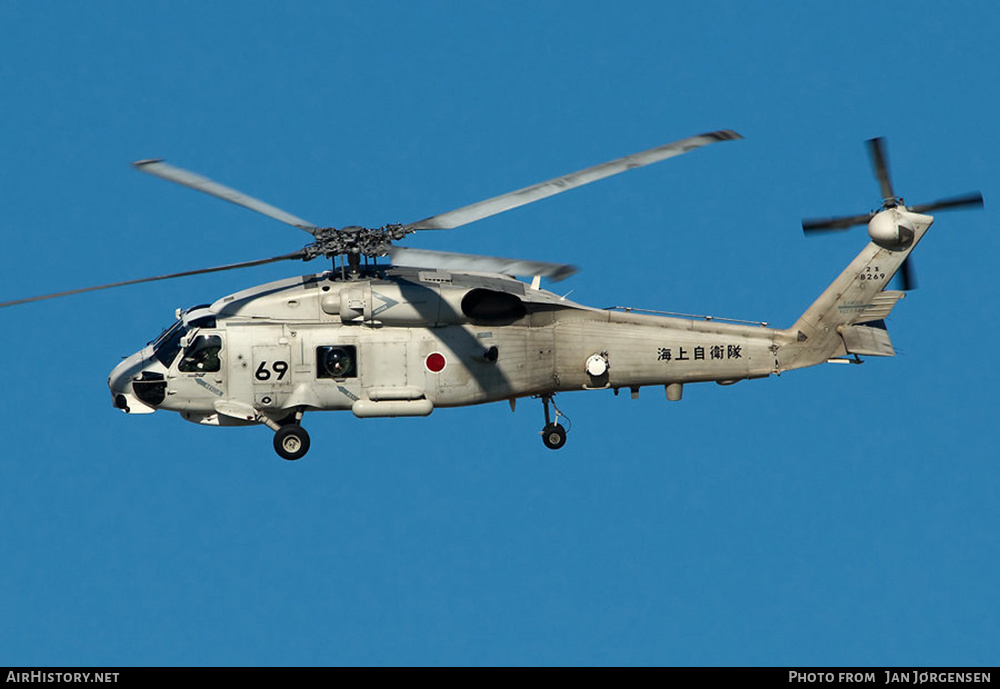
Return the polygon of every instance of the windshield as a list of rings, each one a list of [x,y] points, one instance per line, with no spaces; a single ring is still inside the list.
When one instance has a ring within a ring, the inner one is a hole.
[[[160,342],[171,334],[173,330],[180,326],[181,322],[178,320],[175,321],[169,326],[161,331],[162,332],[146,344],[150,345],[157,346]]]
[[[154,355],[156,359],[165,366],[169,368],[176,356],[180,350],[180,339],[189,331],[180,321],[176,321],[173,325],[162,333],[153,343]]]

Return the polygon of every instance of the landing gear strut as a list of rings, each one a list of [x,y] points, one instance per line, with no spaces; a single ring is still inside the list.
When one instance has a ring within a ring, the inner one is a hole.
[[[305,429],[297,423],[289,423],[282,426],[275,432],[274,441],[274,448],[278,455],[286,460],[298,460],[306,454],[310,446],[310,438]]]
[[[557,419],[561,417],[568,419],[555,405],[552,394],[544,394],[540,396],[543,402],[545,421],[545,426],[541,432],[543,443],[550,449],[555,450],[564,446],[567,438],[567,430],[557,422],[552,422],[550,415],[549,408],[550,402],[555,412]]]

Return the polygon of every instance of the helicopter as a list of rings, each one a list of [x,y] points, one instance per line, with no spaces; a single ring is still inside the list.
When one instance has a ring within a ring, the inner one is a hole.
[[[723,386],[829,362],[861,363],[861,357],[895,355],[884,319],[915,282],[909,256],[934,221],[931,210],[984,206],[979,191],[909,207],[895,194],[889,177],[884,138],[866,142],[883,200],[869,213],[802,221],[803,232],[810,234],[867,225],[870,242],[790,328],[775,328],[766,323],[618,307],[596,308],[578,304],[541,287],[542,277],[557,282],[576,272],[572,265],[406,248],[394,244],[416,231],[453,229],[595,181],[687,153],[711,144],[742,139],[735,131],[720,130],[689,137],[408,224],[377,227],[321,227],[205,177],[153,158],[133,163],[137,170],[242,206],[312,234],[313,242],[293,253],[251,261],[108,284],[0,303],[0,308],[91,291],[293,260],[330,259],[329,270],[258,285],[175,313],[175,321],[154,340],[115,366],[107,380],[114,407],[130,415],[172,410],[189,422],[211,426],[266,426],[274,431],[273,448],[283,460],[300,460],[310,449],[310,436],[302,424],[305,412],[349,410],[358,418],[427,416],[437,409],[507,401],[513,411],[519,398],[541,399],[544,417],[542,443],[555,451],[567,441],[566,415],[555,405],[555,394],[583,390],[628,389],[635,398],[643,386],[663,386],[668,401],[680,401],[686,384],[713,381]],[[898,272],[900,290],[886,289]]]

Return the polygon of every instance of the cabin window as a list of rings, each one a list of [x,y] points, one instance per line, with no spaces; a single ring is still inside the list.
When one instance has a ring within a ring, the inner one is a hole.
[[[357,354],[356,347],[352,345],[321,346],[317,348],[317,377],[337,379],[357,377]]]

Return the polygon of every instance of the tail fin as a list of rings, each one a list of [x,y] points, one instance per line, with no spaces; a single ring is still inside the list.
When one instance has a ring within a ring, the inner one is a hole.
[[[851,351],[849,341],[855,347],[854,352],[870,354],[881,351],[883,355],[892,355],[887,335],[877,337],[875,342],[871,341],[872,331],[857,331],[858,324],[866,324],[884,319],[904,293],[883,290],[934,221],[930,216],[907,213],[908,226],[912,227],[914,234],[912,242],[906,248],[887,248],[871,242],[788,330],[783,332],[788,343],[779,349],[778,360],[782,371],[814,365]],[[858,351],[856,347],[865,347],[868,351]]]

